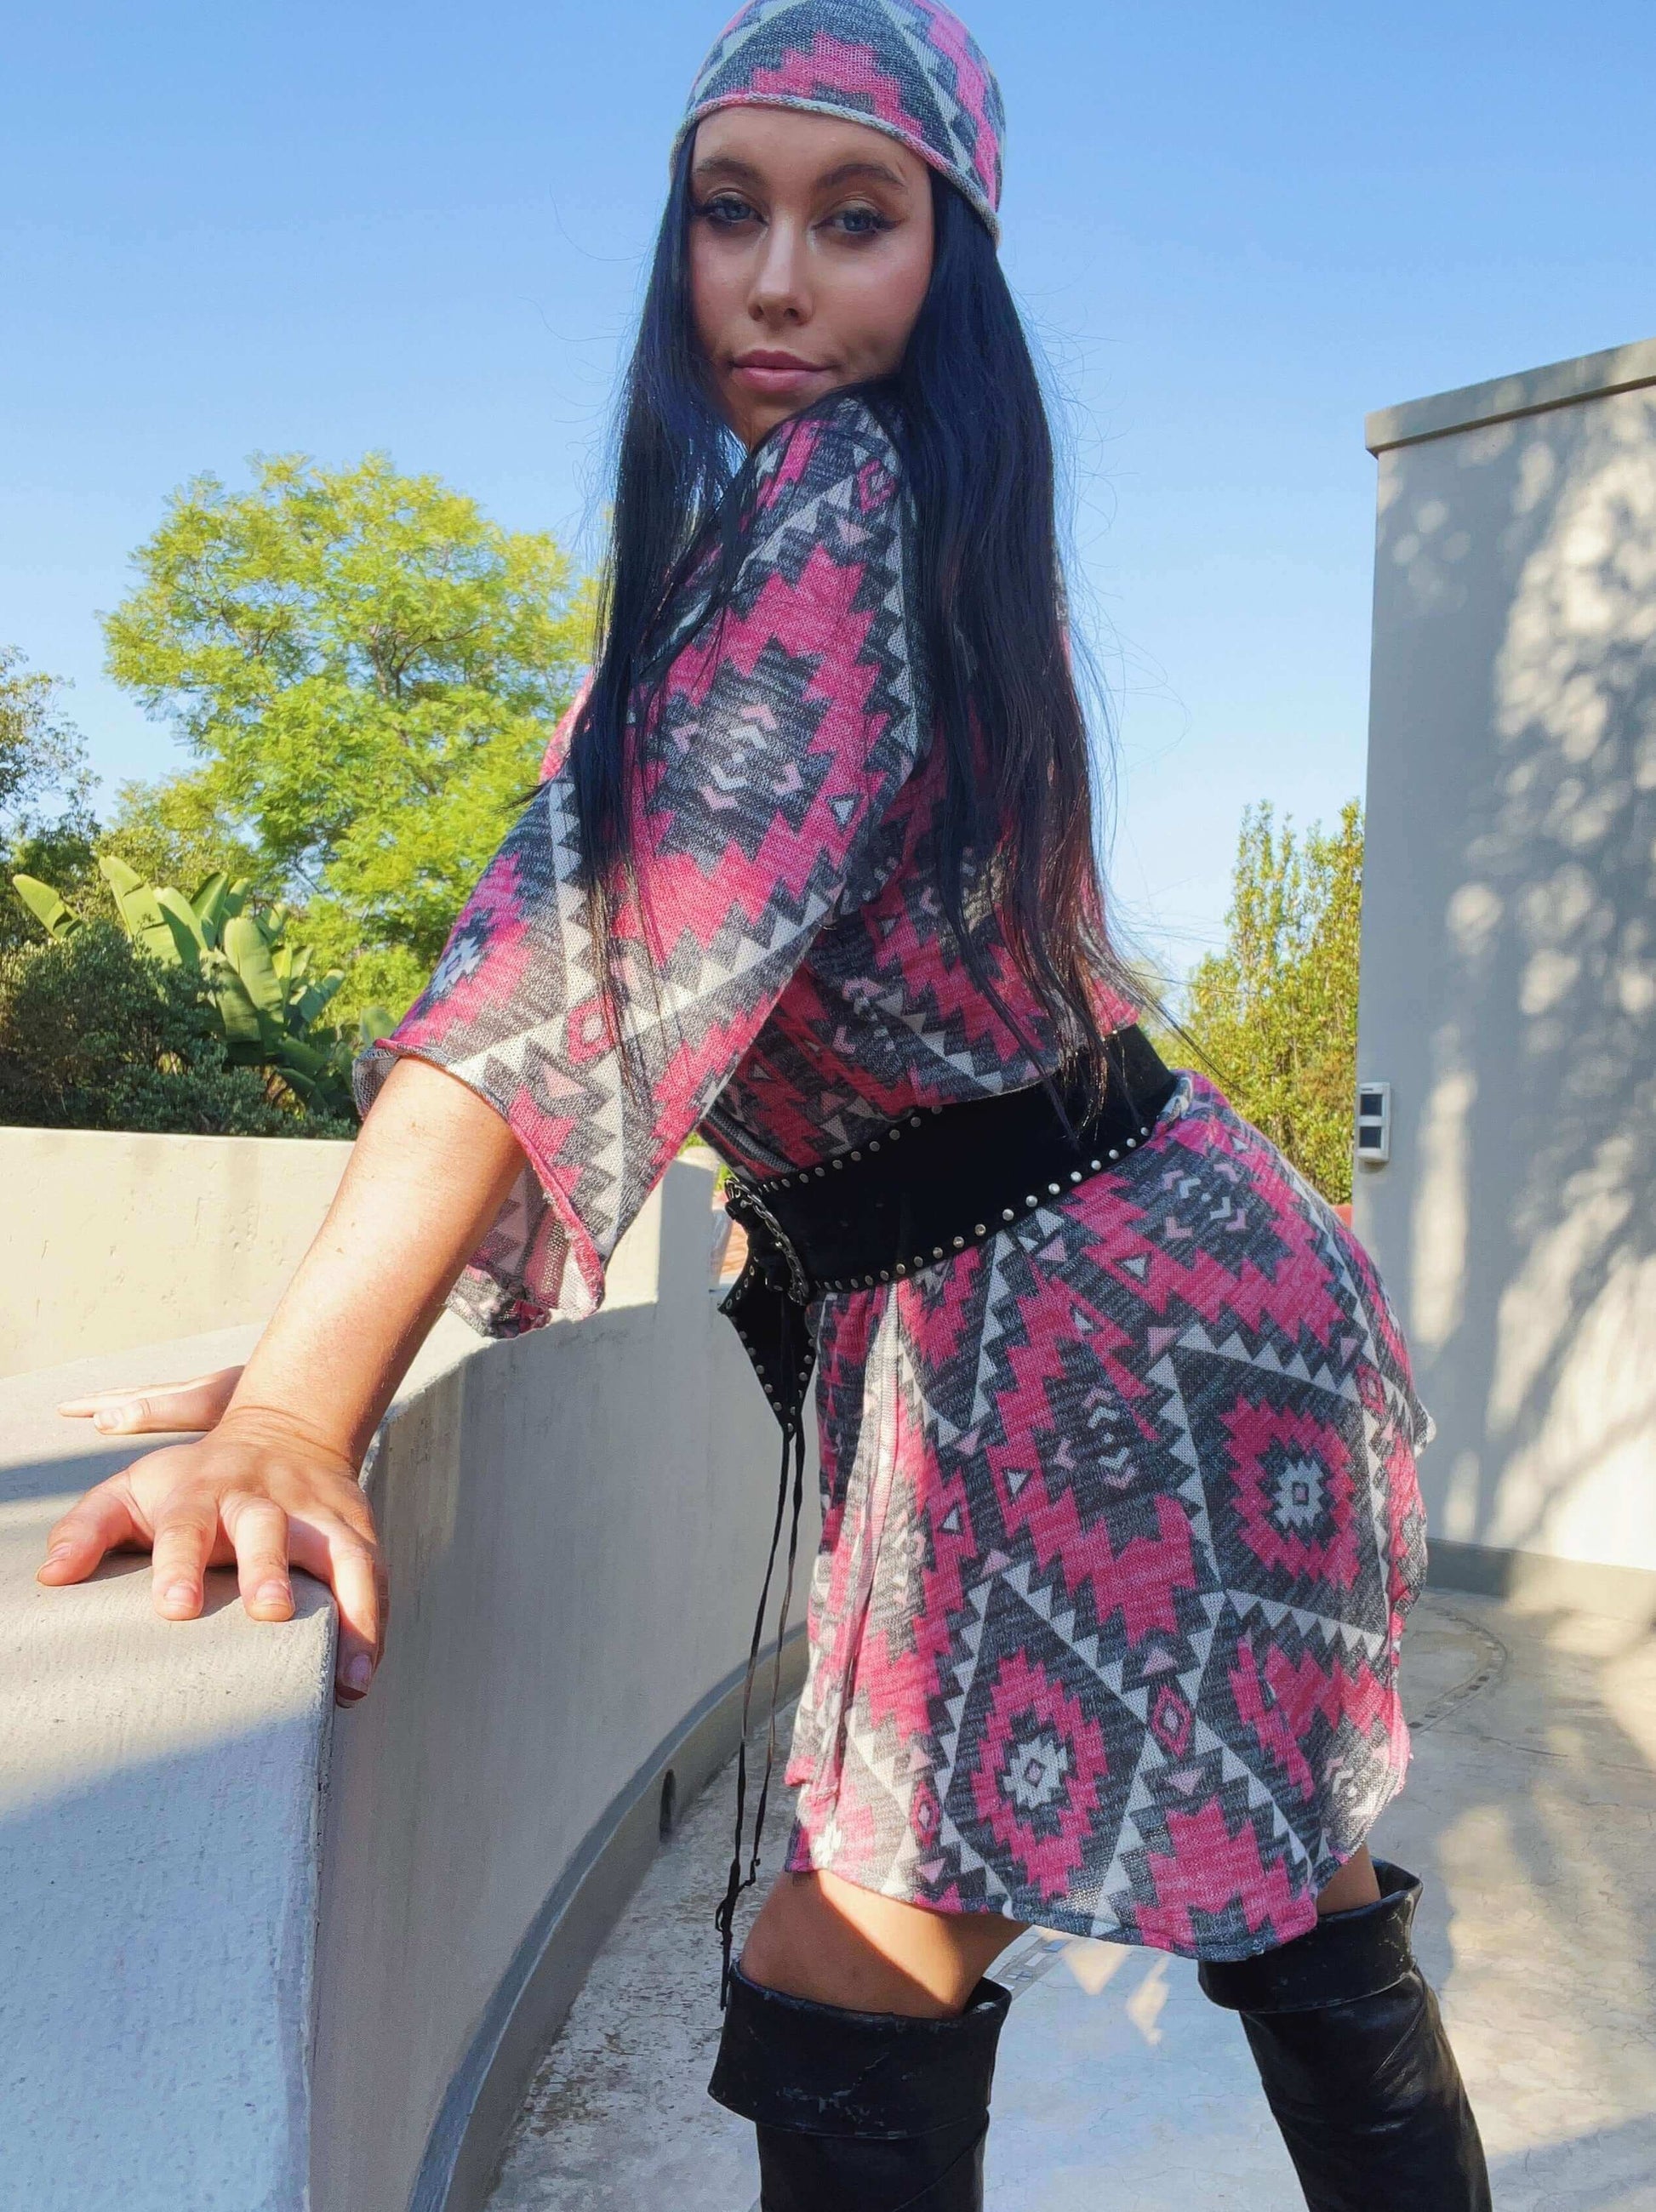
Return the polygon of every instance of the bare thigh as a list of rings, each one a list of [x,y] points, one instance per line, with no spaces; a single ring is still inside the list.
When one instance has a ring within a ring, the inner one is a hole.
[[[1024,1924],[999,1915],[944,1913],[886,1899],[826,1872],[781,1875],[762,1906],[742,1953],[743,1972],[762,1985],[822,2003],[853,2009],[928,2018],[957,2014],[995,1959],[1023,1930]],[[1367,1848],[1358,1851],[1318,1897],[1318,1915],[1344,1911],[1376,1900],[1380,1893]]]
[[[781,1875],[770,1891],[747,1938],[741,1959],[742,1972],[762,1985],[822,2003],[853,2009],[927,2018],[946,2018],[959,2012],[995,1957],[1022,1932],[1023,1924],[998,1915],[947,1913],[927,1910],[875,1894],[827,1872]]]
[[[1378,1901],[1380,1893],[1370,1853],[1366,1846],[1360,1848],[1318,1895],[1317,1902],[1319,1917],[1349,1910]]]

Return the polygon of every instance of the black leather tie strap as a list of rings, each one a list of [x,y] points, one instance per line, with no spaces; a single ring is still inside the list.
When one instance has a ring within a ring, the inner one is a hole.
[[[947,1260],[1052,1204],[1137,1149],[1178,1082],[1136,1025],[1117,1030],[1105,1041],[1108,1069],[1103,1110],[1083,1121],[1075,1097],[1049,1085],[903,1115],[847,1151],[814,1164],[752,1182],[731,1176],[726,1208],[748,1235],[748,1260],[720,1310],[733,1320],[783,1431],[775,1523],[745,1678],[733,1857],[716,1921],[722,1943],[721,2003],[730,1989],[735,1904],[756,1879],[775,1750],[775,1711],[795,1566],[804,1468],[804,1401],[816,1352],[806,1312],[815,1297],[898,1281]],[[742,1869],[746,1784],[746,1741],[752,1694],[789,1489],[792,1457],[792,1518],[783,1593],[778,1612],[766,1757],[746,1874]]]
[[[814,1297],[904,1279],[1019,1222],[1130,1153],[1144,1139],[1178,1082],[1135,1024],[1116,1031],[1106,1040],[1109,1067],[1103,1111],[1078,1127],[1067,1095],[1062,1117],[1046,1085],[903,1114],[855,1146],[820,1163],[752,1182],[733,1174],[727,1190],[728,1212],[748,1233],[748,1262],[720,1309],[733,1320],[786,1436],[798,1425],[815,1352],[803,1315]]]

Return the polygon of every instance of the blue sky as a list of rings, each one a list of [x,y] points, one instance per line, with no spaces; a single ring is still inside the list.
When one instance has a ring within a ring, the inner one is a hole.
[[[1005,264],[1062,390],[1077,484],[1075,543],[1121,730],[1112,871],[1120,912],[1178,967],[1220,934],[1239,814],[1251,799],[1325,821],[1362,786],[1373,477],[1361,420],[1371,408],[1656,333],[1650,122],[1656,10],[1605,0],[1566,16],[1527,1],[1400,0],[1385,9],[1255,1],[1133,9],[975,0],[967,15],[1001,74],[1010,113]],[[87,4],[9,12],[0,134],[0,638],[76,685],[70,702],[107,782],[173,765],[174,742],[102,678],[96,615],[122,596],[129,550],[155,526],[169,489],[204,469],[235,482],[250,452],[302,450],[338,464],[376,446],[477,495],[500,520],[592,549],[599,439],[685,90],[726,0],[606,0],[603,7],[392,4]]]

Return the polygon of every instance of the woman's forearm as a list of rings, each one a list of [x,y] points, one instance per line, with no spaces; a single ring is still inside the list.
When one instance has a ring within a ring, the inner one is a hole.
[[[225,1419],[229,1424],[280,1424],[357,1462],[456,1278],[525,1167],[523,1155],[504,1120],[458,1079],[417,1059],[403,1058],[393,1069],[363,1125],[334,1202],[243,1373]]]

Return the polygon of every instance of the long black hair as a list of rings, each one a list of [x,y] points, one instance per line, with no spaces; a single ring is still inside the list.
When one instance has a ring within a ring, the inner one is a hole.
[[[917,518],[918,608],[938,734],[947,752],[939,853],[941,899],[967,970],[1029,1050],[1032,1048],[989,976],[983,944],[985,917],[997,918],[1010,954],[1057,1036],[1063,1072],[1086,1107],[1103,1092],[1103,1042],[1093,997],[1099,975],[1129,999],[1145,994],[1110,941],[1096,851],[1087,728],[1069,657],[1068,611],[1056,525],[1052,436],[1029,345],[987,228],[952,185],[934,172],[935,266],[901,368],[889,378],[830,392],[807,416],[859,392],[884,421],[902,457]],[[569,757],[588,921],[600,957],[612,1038],[624,1043],[606,951],[622,885],[636,883],[629,843],[632,734],[647,726],[667,665],[663,618],[713,537],[720,548],[703,619],[717,613],[734,580],[753,470],[717,408],[695,332],[688,274],[692,131],[677,156],[621,402],[610,550],[600,599],[600,648],[588,697],[573,726]]]

